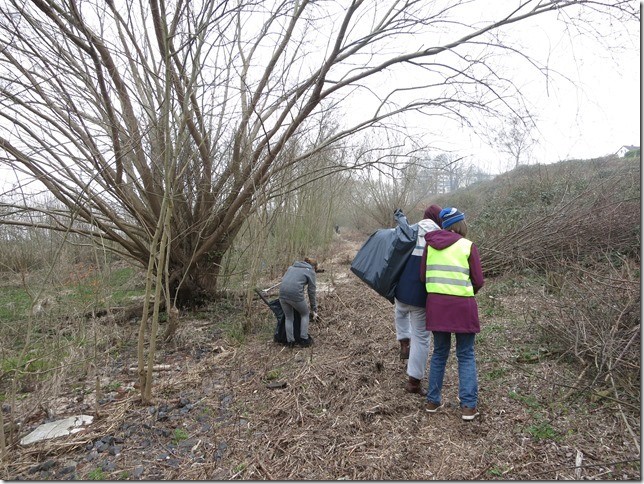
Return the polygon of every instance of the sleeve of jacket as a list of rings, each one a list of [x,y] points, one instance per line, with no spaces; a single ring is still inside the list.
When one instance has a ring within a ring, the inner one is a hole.
[[[317,312],[316,289],[316,276],[314,270],[309,270],[307,275],[308,279],[307,289],[311,308],[311,311]]]
[[[471,249],[469,260],[470,276],[475,294],[483,287],[484,283],[484,278],[481,265],[480,258],[476,245],[472,244]]]

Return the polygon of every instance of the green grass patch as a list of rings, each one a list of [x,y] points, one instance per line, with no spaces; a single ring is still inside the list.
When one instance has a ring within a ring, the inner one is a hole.
[[[561,436],[549,423],[545,422],[538,422],[528,427],[527,432],[533,437],[539,440],[559,440]]]
[[[122,383],[118,381],[112,381],[106,385],[105,390],[109,392],[115,391],[122,387]]]
[[[282,375],[282,369],[280,368],[276,368],[278,369],[273,369],[267,372],[265,377],[267,381],[270,381],[279,379]]]
[[[243,462],[238,464],[233,468],[233,471],[235,474],[243,472],[247,467],[247,463]]]
[[[220,300],[213,306],[209,308],[209,312],[214,320],[215,316],[217,319],[213,321],[213,326],[220,329],[230,344],[236,345],[240,346],[246,341],[246,332],[245,328],[248,320],[245,315],[241,304],[237,305],[230,301],[224,300]]]
[[[133,268],[121,268],[110,271],[109,278],[107,282],[107,285],[114,288],[119,287],[126,285],[132,281],[137,275],[137,271]],[[140,280],[137,285],[140,286],[140,290],[145,288],[145,280]]]
[[[226,337],[231,343],[239,346],[243,344],[246,338],[242,322],[233,322],[226,323],[223,328]]]
[[[500,317],[506,314],[506,311],[501,302],[499,298],[488,294],[483,294],[479,297],[477,297],[477,302],[478,300],[480,314],[485,318]]]
[[[542,408],[542,406],[533,395],[521,395],[513,391],[509,391],[509,397],[514,400],[521,402],[529,408],[533,410],[537,410]]]
[[[35,352],[32,351],[25,355],[22,359],[16,356],[11,356],[4,358],[1,362],[1,366],[3,373],[9,373],[18,370],[22,372],[37,373],[45,372],[53,367],[52,363],[48,360],[40,356]]]
[[[28,315],[32,302],[28,294],[23,287],[17,286],[4,286],[0,291],[0,321],[7,322],[7,323],[24,320]]]
[[[145,292],[145,279],[138,276],[138,271],[133,268],[120,268],[110,272],[107,285],[110,289],[110,293],[113,304],[118,306],[123,305],[128,302],[133,298],[143,296]]]
[[[527,346],[520,349],[516,359],[517,362],[520,363],[532,364],[540,362],[541,359],[550,355],[551,355],[550,351],[544,348],[539,346],[535,347],[527,347]]]
[[[172,441],[174,444],[178,444],[182,441],[187,440],[189,436],[188,432],[184,429],[180,428],[175,428],[177,429],[174,429]]]
[[[71,286],[60,299],[59,304],[67,306],[78,307],[87,307],[96,304],[97,298],[100,299],[99,305],[112,306],[118,306],[125,305],[130,302],[133,298],[144,295],[144,288],[136,289],[124,287],[117,285],[115,286],[109,285],[101,287],[99,283],[92,284],[91,280],[88,284]],[[105,295],[108,295],[108,301],[102,301]]]
[[[136,290],[138,289],[114,289],[111,294],[112,304],[116,306],[122,306],[127,304],[135,298],[143,296],[145,293],[144,289]]]
[[[88,473],[87,476],[87,480],[92,480],[103,481],[107,479],[107,477],[103,470],[99,468],[96,468]]]
[[[489,381],[493,381],[498,380],[506,376],[511,370],[507,368],[496,368],[482,374],[482,379]]]
[[[505,470],[503,467],[495,466],[494,466],[489,469],[488,469],[486,473],[490,476],[495,477],[502,477]]]
[[[543,406],[534,395],[521,395],[514,391],[510,391],[508,396],[512,399],[520,402],[528,408],[528,411],[534,420],[534,423],[525,429],[533,438],[540,440],[561,440],[561,435],[545,420],[541,411],[544,410]]]
[[[272,339],[276,329],[277,322],[275,316],[269,308],[269,317],[262,318],[257,320],[258,330],[259,335],[263,337]]]
[[[199,417],[203,418],[212,417],[216,414],[213,408],[208,406],[205,406],[200,409]]]
[[[192,313],[190,316],[196,320],[211,320],[214,314],[208,311],[198,311]]]
[[[487,343],[490,341],[501,343],[508,341],[505,335],[505,329],[502,325],[496,324],[487,324],[483,323],[481,326],[481,332],[476,336],[477,343]]]

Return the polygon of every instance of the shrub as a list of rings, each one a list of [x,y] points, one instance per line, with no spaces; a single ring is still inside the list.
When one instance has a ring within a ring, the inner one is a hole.
[[[589,389],[608,386],[619,399],[632,401],[639,409],[640,401],[641,339],[640,320],[640,287],[639,264],[624,258],[615,263],[607,256],[602,260],[596,261],[592,267],[571,262],[562,263],[558,272],[559,290],[536,294],[541,301],[536,322],[546,336],[548,344],[556,351],[569,355],[582,364],[590,380]]]

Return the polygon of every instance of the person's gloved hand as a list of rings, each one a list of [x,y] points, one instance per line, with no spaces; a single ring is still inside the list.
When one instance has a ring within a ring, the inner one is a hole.
[[[312,311],[311,315],[311,319],[315,321],[316,320],[318,319],[318,315],[316,311]]]

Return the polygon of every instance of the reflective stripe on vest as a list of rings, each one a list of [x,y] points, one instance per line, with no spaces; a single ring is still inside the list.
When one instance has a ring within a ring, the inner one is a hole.
[[[429,293],[435,293],[460,296],[474,296],[474,292],[469,273],[469,264],[468,260],[470,255],[472,242],[462,237],[452,245],[444,249],[440,250],[435,249],[428,245],[427,247],[426,290]]]

